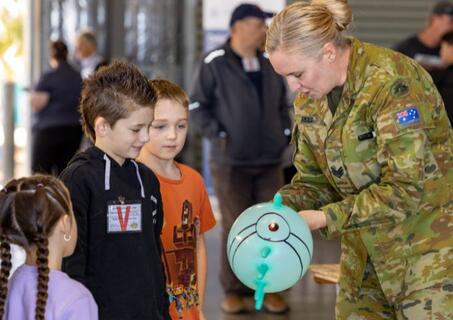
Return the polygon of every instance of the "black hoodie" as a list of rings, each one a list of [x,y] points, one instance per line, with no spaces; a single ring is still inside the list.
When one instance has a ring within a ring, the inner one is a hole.
[[[168,312],[168,297],[165,291],[165,279],[161,257],[160,235],[163,223],[162,204],[158,180],[152,172],[143,165],[128,159],[121,166],[114,160],[97,147],[93,147],[75,156],[60,176],[70,191],[78,229],[78,240],[74,254],[64,260],[64,270],[73,278],[83,283],[92,293],[99,307],[99,319],[119,320],[136,319],[170,319]],[[116,226],[127,227],[124,232],[108,232],[109,224],[111,229],[113,219],[118,208]],[[130,211],[119,209],[121,203],[126,206],[131,203],[135,204],[134,208],[141,206],[141,214],[137,214],[140,210]],[[140,223],[133,223],[138,216],[141,216],[141,231],[129,232],[129,225],[140,230]],[[112,213],[108,216],[108,207]]]

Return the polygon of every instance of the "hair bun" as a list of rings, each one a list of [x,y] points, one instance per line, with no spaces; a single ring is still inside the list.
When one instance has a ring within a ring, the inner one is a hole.
[[[347,30],[348,26],[352,21],[352,12],[348,4],[347,5],[347,0],[312,0],[311,5],[325,7],[330,13],[336,26],[336,29],[340,32]]]

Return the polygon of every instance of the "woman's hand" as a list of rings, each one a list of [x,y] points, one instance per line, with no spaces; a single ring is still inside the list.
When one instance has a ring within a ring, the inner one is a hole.
[[[30,105],[33,111],[38,112],[44,109],[47,105],[49,101],[50,97],[49,92],[31,91],[29,99]]]
[[[323,211],[317,210],[303,210],[298,212],[300,216],[304,219],[310,230],[316,230],[327,226],[327,220],[326,215]]]

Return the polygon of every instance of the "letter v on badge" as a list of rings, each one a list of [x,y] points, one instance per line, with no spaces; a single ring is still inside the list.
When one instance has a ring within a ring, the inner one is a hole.
[[[121,203],[116,202],[112,202],[108,204],[107,220],[107,233],[115,233],[136,232],[140,232],[142,227],[142,216],[141,203],[137,202]]]

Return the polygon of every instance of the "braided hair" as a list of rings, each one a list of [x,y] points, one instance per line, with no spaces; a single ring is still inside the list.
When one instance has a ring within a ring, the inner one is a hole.
[[[7,293],[7,286],[11,265],[11,259],[10,244],[15,244],[24,248],[28,252],[36,251],[36,262],[38,270],[37,301],[36,299],[35,320],[45,320],[45,311],[48,294],[47,292],[49,277],[48,257],[49,253],[48,246],[48,239],[60,218],[67,214],[72,214],[69,192],[60,180],[54,177],[42,175],[36,175],[31,177],[11,180],[0,192],[0,256],[1,260],[0,279],[0,319],[3,318]]]
[[[4,308],[7,294],[7,284],[9,275],[11,268],[11,254],[10,247],[9,243],[1,239],[0,250],[1,267],[0,274],[0,313],[3,317],[4,312]]]

